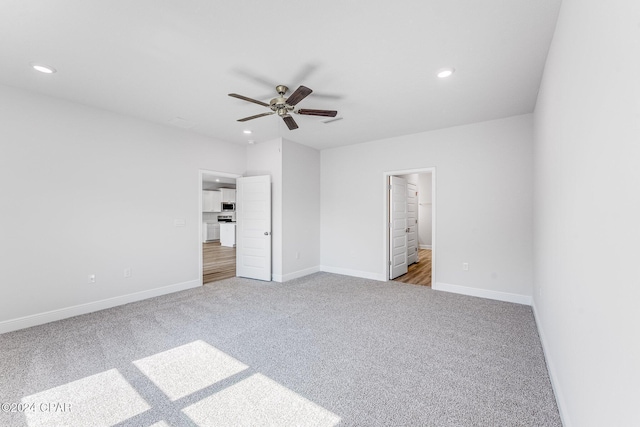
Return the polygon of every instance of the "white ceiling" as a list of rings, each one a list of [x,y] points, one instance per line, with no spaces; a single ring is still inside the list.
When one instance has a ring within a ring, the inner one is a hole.
[[[165,124],[178,120],[178,126],[191,126],[191,131],[246,145],[249,138],[259,142],[281,137],[320,149],[528,113],[533,110],[549,45],[554,29],[561,0],[441,0],[359,1],[331,0],[319,1],[249,0],[231,1],[187,0],[2,0],[0,7],[0,83],[74,101]],[[236,119],[268,111],[265,107],[226,96],[233,92],[268,102],[279,83],[289,86],[292,91],[303,83],[315,92],[298,104],[300,108],[336,109],[341,120],[325,125],[320,117],[294,116],[300,128],[291,132],[275,114],[240,124]],[[59,72],[48,76],[30,69],[30,62],[48,63]],[[449,80],[435,78],[437,69],[452,65],[457,71]],[[253,135],[246,137],[242,129],[252,129]]]
[[[206,184],[210,184],[209,187],[230,188],[236,188],[236,178],[232,178],[220,176],[214,174],[208,173],[202,173],[202,182]]]

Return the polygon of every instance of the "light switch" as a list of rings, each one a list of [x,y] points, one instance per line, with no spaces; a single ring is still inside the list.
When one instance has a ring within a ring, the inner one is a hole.
[[[184,219],[174,219],[174,226],[177,227],[184,227],[186,224],[186,220]]]

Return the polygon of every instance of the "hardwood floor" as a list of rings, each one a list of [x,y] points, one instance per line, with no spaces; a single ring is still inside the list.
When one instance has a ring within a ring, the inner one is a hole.
[[[430,249],[419,249],[419,261],[409,266],[407,273],[393,280],[405,283],[426,286],[431,286],[432,252]]]
[[[203,243],[203,284],[204,284],[236,276],[236,247],[223,247],[219,242],[209,242]]]
[[[208,283],[236,276],[236,248],[222,247],[219,242],[208,242],[203,244],[203,283]],[[407,273],[393,280],[405,283],[426,286],[431,286],[431,250],[427,249],[419,249],[419,261],[409,266]]]

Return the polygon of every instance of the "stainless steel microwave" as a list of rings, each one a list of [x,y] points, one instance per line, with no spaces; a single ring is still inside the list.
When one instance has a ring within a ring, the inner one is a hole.
[[[222,211],[225,212],[231,212],[236,210],[236,204],[233,202],[222,202]]]

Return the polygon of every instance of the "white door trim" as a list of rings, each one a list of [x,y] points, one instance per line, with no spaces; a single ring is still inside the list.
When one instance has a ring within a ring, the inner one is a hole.
[[[203,184],[203,179],[204,175],[212,175],[224,178],[233,178],[237,179],[243,175],[200,169],[198,170],[198,208],[197,215],[199,219],[198,222],[198,234],[197,238],[199,258],[198,263],[198,275],[200,284],[203,285],[203,251],[202,238],[203,234],[202,223],[202,212],[203,202],[202,198]]]
[[[436,181],[436,167],[427,167],[429,168],[410,169],[406,170],[388,171],[383,173],[384,203],[383,207],[384,213],[384,220],[382,225],[383,241],[384,246],[382,250],[382,261],[385,280],[389,281],[390,273],[389,263],[390,255],[389,246],[390,248],[388,226],[390,220],[389,215],[389,194],[388,187],[389,177],[395,175],[399,176],[413,174],[432,173],[432,267],[432,273],[431,284],[436,283],[437,272],[436,267],[436,261],[437,253],[436,246],[437,226],[436,228],[437,212]]]

